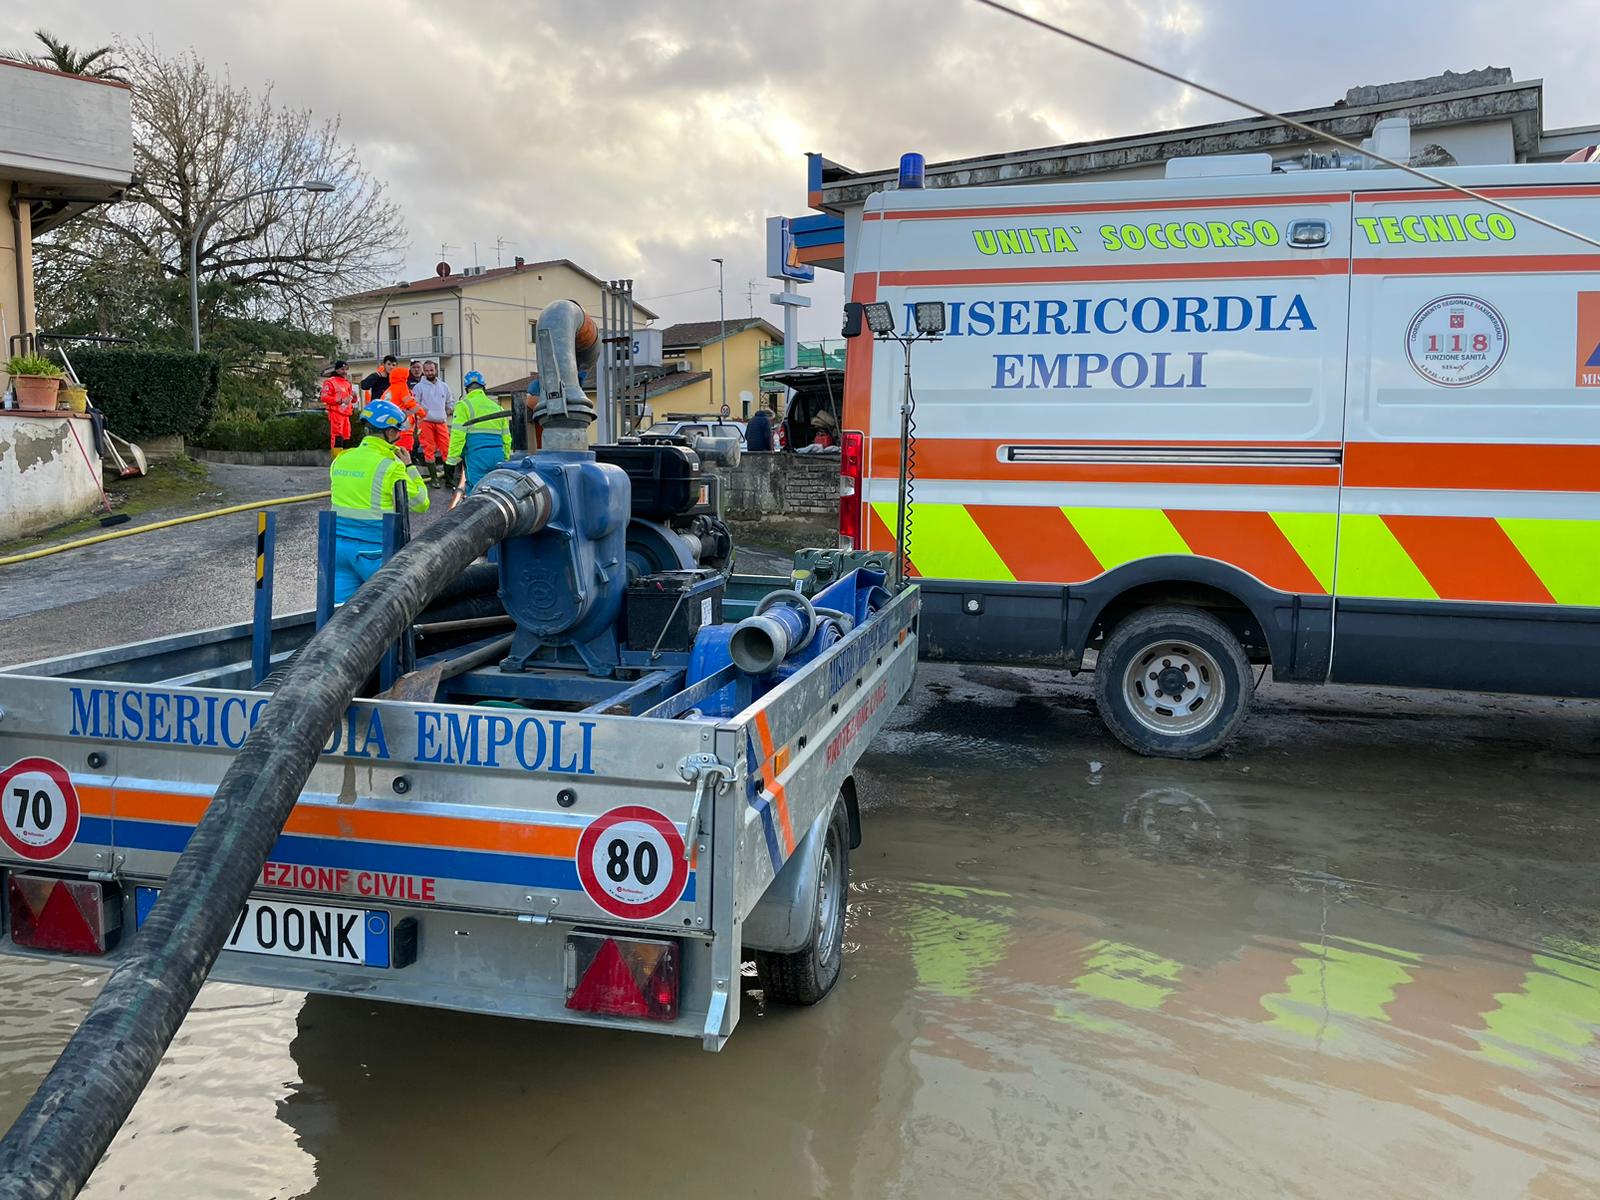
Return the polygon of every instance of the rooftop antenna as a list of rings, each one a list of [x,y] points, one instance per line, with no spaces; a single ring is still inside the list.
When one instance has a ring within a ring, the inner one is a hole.
[[[754,297],[758,288],[758,282],[750,279],[747,283],[747,290],[748,314],[753,320],[754,316]]]
[[[515,246],[517,243],[506,240],[501,236],[497,236],[495,240],[496,256],[496,262],[497,268],[503,266],[502,255],[503,249],[508,246]]]
[[[440,255],[441,259],[447,259],[451,250],[458,248],[457,246],[446,242],[440,242]]]

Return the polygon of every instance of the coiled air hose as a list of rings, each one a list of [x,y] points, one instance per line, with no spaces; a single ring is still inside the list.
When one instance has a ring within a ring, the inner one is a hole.
[[[333,728],[383,655],[438,590],[504,537],[531,534],[545,526],[553,506],[550,491],[535,477],[502,470],[489,473],[467,501],[425,530],[376,573],[302,650],[235,758],[127,956],[113,973],[38,1090],[0,1143],[0,1200],[50,1200],[76,1196],[127,1117],[183,1020],[223,945]]]

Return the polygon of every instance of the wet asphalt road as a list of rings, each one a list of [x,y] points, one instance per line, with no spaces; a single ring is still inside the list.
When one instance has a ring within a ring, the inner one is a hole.
[[[916,691],[862,763],[865,843],[854,857],[846,979],[817,1009],[762,1011],[758,994],[722,1055],[692,1044],[210,984],[86,1195],[150,1197],[585,1196],[916,1197],[1580,1197],[1600,1190],[1600,706],[1585,703],[1265,685],[1250,725],[1225,755],[1199,764],[1135,759],[1099,729],[1085,683],[1035,671],[924,665]],[[0,1122],[14,1116],[91,1000],[100,976],[85,967],[0,961]],[[188,626],[199,597],[215,620],[233,619],[231,547],[208,543],[133,567],[136,586],[75,599],[65,613],[109,612],[126,639]],[[0,628],[3,661],[22,631],[52,628],[30,582]],[[70,623],[57,642],[86,636]]]

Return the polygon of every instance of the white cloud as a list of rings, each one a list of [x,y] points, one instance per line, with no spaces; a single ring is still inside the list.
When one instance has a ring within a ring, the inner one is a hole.
[[[804,211],[804,152],[813,149],[856,168],[885,167],[910,148],[934,160],[1158,129],[1236,116],[1224,105],[962,0],[784,2],[713,0],[277,0],[269,5],[81,0],[48,16],[53,31],[80,45],[149,35],[170,52],[192,46],[248,87],[274,81],[279,100],[342,116],[345,132],[403,207],[411,233],[410,273],[428,275],[446,241],[451,262],[494,261],[494,238],[508,239],[507,256],[571,257],[603,276],[633,276],[640,297],[682,292],[653,304],[670,320],[715,317],[713,254],[728,258],[728,312],[747,312],[746,281],[758,280],[757,313],[776,320],[763,278],[763,217]],[[1600,121],[1600,89],[1592,69],[1594,33],[1559,2],[1521,4],[1513,23],[1489,0],[1413,3],[1355,0],[1334,8],[1243,0],[1032,0],[1029,7],[1050,19],[1267,104],[1296,109],[1331,102],[1351,86],[1498,63],[1546,81],[1548,126]],[[816,305],[801,318],[806,337],[836,334],[839,290],[833,281],[815,287]],[[0,14],[0,45],[22,45],[40,14]]]

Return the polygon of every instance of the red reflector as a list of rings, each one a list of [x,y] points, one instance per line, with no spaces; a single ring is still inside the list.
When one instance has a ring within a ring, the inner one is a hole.
[[[75,954],[102,955],[115,946],[121,925],[120,891],[114,887],[91,881],[77,881],[13,874],[8,877],[8,903],[11,938],[15,944],[25,948]]]
[[[677,944],[673,942],[613,939],[602,935],[578,933],[567,938],[567,1009],[609,1016],[670,1020],[678,1016]]]
[[[840,468],[840,491],[839,536],[841,547],[847,544],[851,549],[860,544],[862,531],[862,514],[864,486],[864,435],[858,431],[847,431],[842,434]]]

